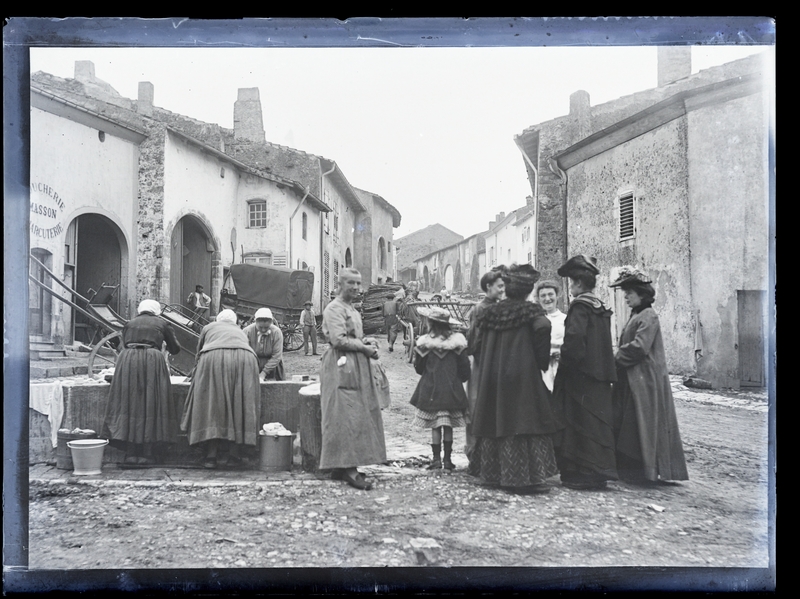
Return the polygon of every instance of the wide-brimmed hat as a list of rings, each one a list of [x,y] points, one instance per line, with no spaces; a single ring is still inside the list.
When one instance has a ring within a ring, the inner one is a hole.
[[[600,270],[596,265],[596,258],[583,255],[576,255],[571,258],[559,268],[557,272],[559,276],[566,277],[570,277],[574,274],[584,272],[588,272],[595,275],[599,274]]]
[[[160,303],[156,300],[149,299],[145,299],[140,302],[137,309],[137,314],[147,313],[151,313],[157,316],[161,314],[161,307]]]
[[[273,320],[273,314],[269,308],[259,308],[256,312],[254,316],[254,320],[264,319],[268,319]]]
[[[632,266],[627,265],[620,268],[617,279],[608,286],[611,287],[622,287],[649,284],[653,282],[645,272]]]
[[[445,324],[456,325],[460,324],[460,322],[451,316],[449,311],[444,308],[434,306],[434,307],[427,308],[421,307],[417,309],[418,314],[431,320]]]

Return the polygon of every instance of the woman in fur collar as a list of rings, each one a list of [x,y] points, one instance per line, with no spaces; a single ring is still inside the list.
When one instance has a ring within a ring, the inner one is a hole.
[[[477,317],[475,350],[479,358],[476,362],[479,366],[478,389],[472,428],[476,441],[470,457],[469,472],[490,484],[498,485],[514,493],[544,493],[549,491],[546,479],[558,473],[551,436],[559,430],[559,424],[552,407],[550,394],[541,375],[549,367],[551,326],[541,306],[526,301],[540,275],[530,264],[511,266],[502,271],[507,299],[488,307]]]
[[[419,308],[420,315],[427,317],[431,332],[418,339],[415,345],[415,371],[422,376],[410,401],[416,409],[414,424],[419,427],[432,429],[431,445],[434,459],[428,469],[455,469],[451,459],[452,449],[453,427],[463,427],[465,423],[465,411],[467,407],[467,397],[462,383],[469,379],[470,367],[467,351],[467,341],[463,334],[452,331],[451,324],[458,324],[445,308],[433,307],[429,309]],[[444,461],[441,460],[440,453],[442,442],[444,446]]]

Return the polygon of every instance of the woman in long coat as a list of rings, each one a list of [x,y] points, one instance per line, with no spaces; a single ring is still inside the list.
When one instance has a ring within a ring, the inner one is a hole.
[[[502,272],[507,299],[488,307],[477,318],[478,389],[472,427],[476,442],[469,459],[469,473],[515,493],[541,493],[549,491],[546,479],[558,473],[551,435],[559,429],[559,423],[551,404],[551,396],[542,379],[542,372],[548,368],[550,348],[550,323],[541,307],[525,300],[532,290],[539,274],[530,264],[513,265]]]
[[[618,381],[614,389],[615,426],[617,467],[621,478],[634,483],[655,482],[659,480],[688,480],[688,474],[672,395],[658,316],[652,307],[655,293],[648,276],[632,267],[623,267],[618,279],[610,286],[624,289],[626,302],[633,312],[622,333],[615,359],[617,365]]]
[[[227,442],[229,452],[228,465],[242,465],[239,446],[256,446],[260,403],[260,387],[258,362],[245,334],[238,326],[236,314],[230,310],[222,310],[214,321],[203,328],[198,342],[197,361],[185,404],[181,428],[188,433],[188,441],[191,446],[203,442],[205,446],[204,468],[216,468],[219,441]]]
[[[617,480],[614,446],[612,396],[612,384],[616,378],[610,323],[611,312],[593,292],[599,270],[592,259],[580,255],[572,258],[558,269],[558,275],[570,278],[570,292],[573,297],[565,322],[565,333],[561,350],[559,367],[555,378],[553,395],[565,427],[556,440],[556,452],[562,485],[569,488],[583,490],[605,488],[607,480]]]
[[[384,431],[379,400],[379,393],[373,373],[372,360],[378,360],[378,348],[371,341],[363,338],[363,328],[360,315],[352,304],[361,293],[361,275],[357,270],[348,268],[339,272],[339,295],[326,306],[323,315],[322,330],[330,345],[323,355],[320,376],[322,445],[319,468],[324,470],[332,469],[332,478],[342,480],[356,488],[368,491],[372,486],[363,473],[357,471],[358,466],[383,463],[386,459]]]
[[[136,316],[125,324],[122,331],[122,350],[117,360],[110,390],[103,431],[111,445],[127,452],[124,462],[126,466],[143,466],[152,464],[163,457],[160,453],[167,444],[177,441],[178,423],[177,410],[171,400],[170,374],[162,349],[164,343],[171,354],[179,354],[180,348],[171,325],[158,317],[161,311],[160,302],[153,300],[144,300],[139,304]]]

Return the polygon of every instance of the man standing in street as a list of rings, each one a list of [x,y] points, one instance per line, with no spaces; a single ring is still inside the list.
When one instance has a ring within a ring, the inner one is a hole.
[[[304,309],[301,313],[300,320],[303,332],[305,356],[309,356],[309,338],[311,339],[313,350],[313,355],[318,355],[317,348],[317,339],[316,320],[313,308],[313,304],[310,300],[305,302]]]
[[[206,319],[208,318],[208,313],[211,301],[210,297],[204,293],[204,287],[201,285],[196,285],[195,291],[189,294],[186,301],[189,308],[191,308],[195,316],[201,316]]]

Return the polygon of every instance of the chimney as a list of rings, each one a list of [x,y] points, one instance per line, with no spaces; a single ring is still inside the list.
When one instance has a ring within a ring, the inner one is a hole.
[[[570,116],[574,118],[578,125],[578,134],[580,138],[585,138],[591,134],[591,114],[590,97],[589,93],[583,90],[579,90],[570,95]]]
[[[91,82],[95,80],[95,67],[92,61],[75,61],[75,74],[74,78],[79,81],[86,83],[87,82]]]
[[[263,126],[262,110],[258,88],[240,88],[238,91],[238,98],[234,105],[234,137],[237,140],[265,143],[265,132]]]
[[[136,108],[138,113],[147,116],[151,116],[153,111],[154,93],[154,85],[150,82],[139,82],[138,87],[138,99]]]
[[[502,221],[505,217],[505,212],[501,212],[495,217],[496,222],[498,222]]]
[[[691,46],[686,45],[682,46],[658,46],[657,52],[658,87],[660,87],[687,77],[691,75]]]

